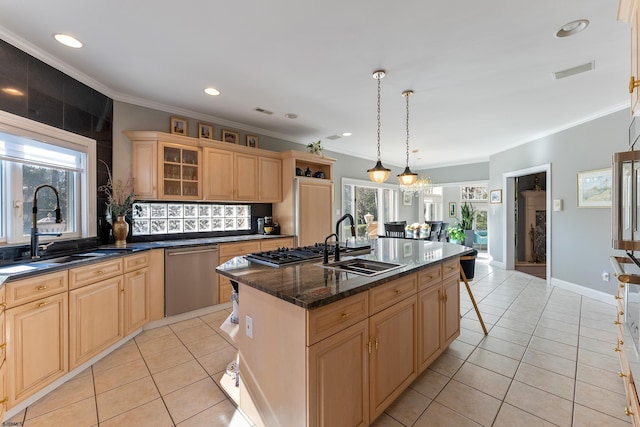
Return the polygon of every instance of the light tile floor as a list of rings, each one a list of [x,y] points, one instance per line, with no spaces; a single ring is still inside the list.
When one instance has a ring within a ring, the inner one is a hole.
[[[495,268],[479,256],[471,287],[489,331],[485,338],[463,283],[461,287],[461,336],[373,424],[378,427],[421,426],[629,426],[629,421],[623,412],[625,397],[622,382],[617,376],[619,362],[611,347],[616,343],[615,307],[546,284],[543,280],[518,272]],[[7,421],[28,426],[251,426],[220,389],[219,381],[236,351],[232,342],[219,328],[229,312],[223,311],[143,332],[128,343]]]

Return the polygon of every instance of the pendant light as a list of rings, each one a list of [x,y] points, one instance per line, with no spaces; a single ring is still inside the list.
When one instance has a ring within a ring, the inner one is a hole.
[[[376,70],[373,74],[373,78],[378,81],[377,86],[377,162],[374,168],[367,170],[370,180],[377,183],[382,183],[386,181],[390,174],[390,169],[384,167],[381,162],[380,151],[380,81],[385,75],[385,70]]]
[[[407,90],[402,92],[402,96],[406,98],[406,166],[404,172],[398,175],[397,176],[400,184],[404,186],[409,186],[414,184],[417,180],[418,174],[411,171],[409,167],[409,97],[413,95],[413,91]]]

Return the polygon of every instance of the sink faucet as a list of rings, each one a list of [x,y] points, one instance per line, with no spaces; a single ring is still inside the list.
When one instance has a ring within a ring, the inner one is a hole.
[[[328,245],[327,243],[330,238],[335,236],[336,241],[336,245],[334,253],[334,258],[335,262],[340,260],[339,247],[338,234],[334,233],[325,238],[323,253],[323,264],[328,264]]]
[[[31,231],[31,237],[30,248],[31,258],[35,259],[39,258],[39,252],[40,246],[38,242],[39,240],[39,236],[60,236],[60,233],[39,233],[37,225],[37,214],[38,210],[37,203],[37,194],[39,190],[45,187],[52,189],[56,197],[56,207],[55,212],[56,218],[55,222],[60,223],[62,222],[60,210],[59,195],[56,188],[48,184],[44,184],[37,187],[34,192],[32,214],[33,212],[33,221]],[[54,242],[51,242],[42,249],[45,249]]]
[[[351,233],[352,237],[356,237],[356,235],[355,222],[353,217],[351,214],[347,213],[342,216],[336,223],[336,239],[339,244],[339,238],[340,230],[339,226],[341,222],[342,222],[346,219],[349,219],[350,223]],[[346,241],[348,244],[348,239]]]

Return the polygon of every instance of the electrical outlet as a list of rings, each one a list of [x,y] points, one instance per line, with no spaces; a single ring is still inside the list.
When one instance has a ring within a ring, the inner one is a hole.
[[[608,272],[607,271],[603,271],[602,276],[602,280],[606,282],[608,282],[610,277]]]
[[[246,314],[245,321],[245,333],[247,337],[252,338],[253,338],[253,322],[251,317],[247,315]]]

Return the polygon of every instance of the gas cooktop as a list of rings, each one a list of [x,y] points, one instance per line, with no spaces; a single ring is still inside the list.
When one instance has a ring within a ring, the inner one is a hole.
[[[277,267],[299,263],[315,260],[322,259],[324,247],[324,243],[315,243],[314,245],[301,247],[291,248],[284,247],[273,250],[249,254],[245,255],[245,258],[251,261],[271,266]],[[368,253],[370,250],[370,246],[361,246],[356,248],[344,247],[340,247],[341,254]],[[328,248],[329,255],[333,256],[335,249],[335,245],[329,245]]]

